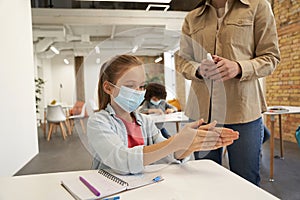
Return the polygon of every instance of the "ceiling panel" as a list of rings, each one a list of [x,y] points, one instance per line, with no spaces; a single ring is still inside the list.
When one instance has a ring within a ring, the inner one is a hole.
[[[32,9],[33,33],[35,51],[40,58],[51,58],[56,55],[49,48],[54,45],[62,54],[72,56],[85,56],[89,54],[89,51],[93,51],[95,46],[99,45],[102,53],[118,51],[123,49],[127,51],[131,51],[138,55],[147,55],[152,56],[161,54],[165,51],[176,49],[179,45],[180,31],[186,12],[176,12],[170,11],[166,12],[156,11],[114,10],[101,10],[51,9]],[[174,30],[168,30],[167,27],[173,27]]]

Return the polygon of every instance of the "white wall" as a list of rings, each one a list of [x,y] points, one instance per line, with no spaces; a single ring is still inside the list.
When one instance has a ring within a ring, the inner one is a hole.
[[[75,87],[75,75],[74,62],[74,58],[68,58],[69,62],[70,62],[68,65],[64,63],[63,59],[65,58],[64,56],[60,55],[56,55],[55,57],[51,59],[51,63],[52,83],[51,82],[52,88],[52,96],[49,96],[47,100],[48,100],[47,103],[50,103],[53,99],[67,105],[72,105],[76,102],[75,96],[76,92]],[[60,86],[61,84],[62,88]]]
[[[93,99],[95,97],[95,93],[97,89],[98,80],[100,69],[100,62],[98,65],[96,62],[96,57],[94,60],[93,57],[89,56],[84,58],[85,59],[84,63],[84,67],[85,93],[85,100],[88,101],[89,99]]]
[[[42,72],[43,76],[41,77],[45,82],[44,89],[42,94],[43,98],[43,106],[46,107],[48,103],[50,103],[51,100],[53,100],[52,80],[52,73],[51,60],[49,59],[42,59],[41,61],[42,65],[41,63]]]
[[[34,73],[33,52],[31,10],[29,0],[14,0],[10,1],[0,1],[0,18],[1,22],[0,41],[1,45],[0,50],[1,59],[0,60],[1,71],[0,75],[1,95],[1,101],[0,108],[1,112],[0,121],[1,128],[0,135],[1,138],[0,142],[1,152],[0,150],[1,165],[0,176],[9,176],[14,174],[38,153],[38,146],[35,107],[34,78]]]
[[[167,100],[171,99],[176,98],[176,73],[175,66],[174,53],[172,52],[164,52],[164,73],[165,83],[167,94]]]

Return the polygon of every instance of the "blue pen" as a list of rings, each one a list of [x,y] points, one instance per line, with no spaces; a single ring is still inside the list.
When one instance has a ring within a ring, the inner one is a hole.
[[[104,200],[120,200],[120,196],[114,196],[116,197],[105,198]]]
[[[100,192],[95,188],[86,180],[82,177],[80,175],[79,177],[80,181],[95,195],[98,197],[99,195],[100,197]]]

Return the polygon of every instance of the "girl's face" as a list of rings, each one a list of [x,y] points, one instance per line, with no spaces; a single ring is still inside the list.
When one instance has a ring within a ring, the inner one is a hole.
[[[141,64],[140,66],[133,67],[131,68],[122,75],[116,83],[116,86],[120,87],[123,86],[127,87],[131,89],[140,90],[144,90],[145,86],[145,82],[146,78],[144,68]],[[118,91],[115,90],[114,92],[114,96],[116,96],[118,92]]]

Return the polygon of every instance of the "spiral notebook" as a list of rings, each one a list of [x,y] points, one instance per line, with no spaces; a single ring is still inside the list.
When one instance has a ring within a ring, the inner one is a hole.
[[[122,175],[116,174],[110,171],[104,170],[100,170],[98,171],[92,171],[88,173],[84,173],[83,175],[79,176],[66,178],[60,181],[62,185],[75,199],[86,200],[100,199],[102,198],[128,190],[140,187],[161,181],[164,179],[156,173],[144,173],[132,175]],[[92,191],[90,187],[99,192],[101,194],[98,196]],[[89,186],[83,183],[82,178],[86,181]]]

